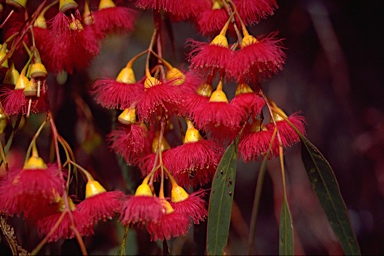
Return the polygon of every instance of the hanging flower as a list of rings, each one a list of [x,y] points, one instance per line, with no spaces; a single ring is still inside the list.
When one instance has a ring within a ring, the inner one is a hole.
[[[202,34],[208,36],[217,34],[225,25],[229,17],[228,13],[222,4],[220,0],[212,1],[211,6],[203,9],[195,19],[196,26],[198,31]]]
[[[273,15],[274,11],[278,7],[276,3],[276,0],[233,0],[233,2],[236,6],[238,12],[243,21],[246,26],[258,23],[261,18],[265,18],[269,15]]]
[[[151,236],[151,241],[164,240],[164,239],[168,240],[172,237],[176,237],[181,236],[186,234],[190,225],[190,221],[188,216],[179,212],[174,209],[169,202],[164,199],[160,199],[163,206],[164,212],[158,222],[149,221],[146,227]]]
[[[237,86],[235,96],[230,102],[230,105],[238,109],[239,109],[239,113],[241,113],[245,115],[241,118],[244,120],[248,120],[250,116],[255,116],[260,114],[262,109],[265,104],[265,103],[262,97],[255,93],[253,91],[247,84],[243,83],[239,83]]]

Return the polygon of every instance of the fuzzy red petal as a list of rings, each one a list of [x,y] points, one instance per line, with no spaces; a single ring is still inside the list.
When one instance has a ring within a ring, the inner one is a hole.
[[[145,155],[149,154],[151,151],[151,143],[146,129],[139,125],[134,124],[127,126],[121,126],[112,132],[108,135],[108,139],[111,143],[111,147],[117,154],[123,156],[127,163],[132,165],[137,164],[140,159]]]
[[[39,53],[41,57],[43,63],[46,61],[44,60],[51,57],[47,56],[50,48],[52,47],[52,36],[49,30],[47,29],[42,28],[38,27],[33,27],[33,29],[35,40],[36,46],[39,51]]]
[[[94,28],[99,30],[103,33],[114,33],[112,32],[121,33],[125,33],[131,31],[134,27],[134,22],[138,13],[134,10],[123,6],[116,6],[114,7],[106,8],[93,12],[94,24]]]
[[[239,113],[245,114],[244,115],[241,119],[246,120],[251,116],[255,116],[259,114],[260,114],[262,109],[265,104],[265,102],[262,97],[259,96],[255,93],[243,93],[236,96],[230,101],[230,105],[238,109],[239,109]]]
[[[137,84],[129,84],[118,82],[114,79],[107,78],[105,79],[101,79],[97,80],[94,84],[92,93],[99,104],[106,108],[111,108],[113,109],[117,108],[122,110],[129,107],[133,102],[136,98],[137,93],[139,88]]]
[[[185,115],[190,116],[188,117],[195,120],[196,110],[202,108],[209,103],[209,101],[210,97],[203,96],[198,94],[194,92],[195,93],[186,93],[184,98],[182,107],[181,112]]]
[[[71,228],[72,222],[68,212],[66,212],[64,217],[58,226],[58,227],[49,238],[47,242],[55,242],[61,238],[66,239],[70,239],[75,237],[75,234]],[[90,218],[76,210],[73,210],[72,214],[75,226],[81,236],[89,236],[94,234],[92,222]],[[50,232],[57,222],[62,214],[63,213],[57,213],[52,215],[45,217],[39,220],[37,224],[38,233],[42,236],[46,236]]]
[[[95,195],[91,197],[87,198],[79,204],[77,206],[77,210],[84,215],[89,217],[92,223],[95,224],[101,220],[106,221],[107,219],[111,219],[117,214],[121,212],[122,200],[124,196],[124,193],[120,191],[109,191],[111,192],[106,192]]]
[[[269,15],[273,15],[274,11],[278,7],[276,3],[276,0],[233,0],[233,1],[236,6],[240,16],[245,24],[246,25],[251,25],[257,23],[261,18],[265,18]]]
[[[156,197],[148,196],[129,196],[125,201],[122,206],[122,211],[120,215],[120,222],[124,225],[137,224],[141,225],[149,221],[154,222],[158,222],[161,218],[163,214],[163,206],[160,199]]]
[[[270,77],[282,69],[282,66],[285,62],[285,53],[283,52],[282,39],[277,39],[276,37],[277,33],[271,33],[257,42],[246,46],[235,52],[234,58],[237,60],[228,67],[229,74],[238,81],[243,80],[251,82],[256,82]]]
[[[46,111],[47,107],[45,103],[44,97],[46,92],[42,91],[40,97],[25,97],[22,89],[11,90],[11,89],[4,87],[0,88],[0,95],[1,93],[0,99],[2,100],[4,111],[9,115],[16,115],[20,114],[24,115],[28,113],[28,107],[30,112],[31,113],[40,113]],[[30,101],[31,98],[31,103]]]
[[[189,58],[191,63],[190,68],[191,68],[203,74],[203,75],[214,74],[218,72],[223,75],[227,68],[227,66],[231,64],[233,60],[233,52],[227,47],[211,44],[204,42],[200,42],[190,39],[188,42],[192,48],[189,54]]]
[[[175,210],[175,211],[169,214],[163,214],[162,218],[157,222],[149,222],[146,227],[151,236],[152,241],[160,240],[164,240],[164,239],[168,240],[172,237],[176,237],[181,236],[186,234],[190,225],[190,221],[188,215],[180,213]]]
[[[224,8],[213,10],[210,8],[200,13],[196,20],[197,28],[197,29],[200,33],[207,36],[212,35],[217,35],[222,29],[229,18],[228,14]]]
[[[189,195],[189,197],[185,200],[184,201],[171,203],[172,207],[178,212],[191,218],[194,224],[198,224],[206,219],[208,214],[207,207],[207,202],[202,198],[206,196],[207,192],[206,190],[200,190],[198,191],[193,193]]]

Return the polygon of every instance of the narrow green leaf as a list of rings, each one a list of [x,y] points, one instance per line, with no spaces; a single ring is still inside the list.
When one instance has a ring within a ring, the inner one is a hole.
[[[212,185],[209,203],[208,215],[207,246],[207,255],[223,255],[225,245],[227,244],[228,238],[234,191],[236,172],[237,153],[238,137],[227,149],[220,162],[216,171]]]
[[[321,204],[328,218],[329,223],[337,236],[346,255],[360,255],[360,249],[350,221],[346,206],[341,195],[337,181],[332,169],[328,162],[317,148],[301,134],[299,134],[302,145],[302,159],[306,170],[313,188],[318,197]]]
[[[291,215],[286,196],[284,199],[282,206],[280,218],[279,245],[279,255],[294,255],[294,246],[293,228]]]

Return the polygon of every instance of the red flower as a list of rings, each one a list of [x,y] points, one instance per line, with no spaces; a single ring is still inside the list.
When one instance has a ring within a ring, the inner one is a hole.
[[[59,178],[58,173],[59,171],[56,165],[48,165],[47,168],[30,169],[25,167],[21,169],[12,170],[0,181],[0,211],[1,211],[8,215],[20,215],[24,212],[24,217],[30,221],[34,221],[57,210],[57,204],[56,206],[57,197],[63,193],[62,185],[63,181]]]
[[[150,122],[155,120],[163,114],[171,115],[177,112],[176,106],[180,104],[182,92],[180,87],[172,85],[172,81],[162,82],[156,79],[154,80],[150,79],[147,77],[144,82],[144,86],[139,89],[136,100],[137,100],[136,107],[139,118],[145,121]]]
[[[100,220],[105,221],[108,219],[112,219],[116,214],[121,212],[121,206],[122,200],[124,193],[120,191],[111,191],[107,192],[104,192],[87,198],[77,205],[77,211],[90,218],[92,223],[95,224]]]
[[[123,225],[138,224],[140,225],[150,221],[155,222],[159,221],[163,213],[163,207],[159,198],[153,196],[139,195],[129,196],[123,204],[122,207],[122,211],[120,217],[120,221]]]
[[[243,38],[242,48],[235,52],[234,58],[236,61],[231,63],[228,67],[228,71],[231,77],[235,78],[238,81],[258,82],[260,80],[271,77],[271,75],[276,73],[280,70],[282,70],[282,66],[285,61],[285,56],[282,45],[281,46],[282,39],[276,39],[276,33],[272,33],[259,40],[255,39],[253,36],[247,35]]]
[[[191,63],[190,68],[191,68],[205,75],[211,75],[213,76],[217,73],[224,75],[226,71],[228,65],[232,64],[233,56],[233,52],[228,48],[228,44],[227,40],[225,36],[219,35],[210,43],[202,42],[195,41],[190,38],[189,42],[192,48],[191,52],[189,54],[189,58]]]
[[[52,46],[48,52],[46,52],[45,59],[48,69],[57,73],[61,72],[63,69],[69,73],[72,73],[74,69],[80,70],[86,68],[89,64],[92,58],[99,54],[99,43],[96,35],[90,26],[83,27],[80,21],[80,15],[78,9],[75,14],[71,18],[67,17],[64,13],[60,12],[50,21],[51,25]]]
[[[201,84],[198,88],[193,91],[185,92],[184,95],[182,104],[181,109],[180,111],[182,115],[187,115],[191,119],[195,119],[195,111],[199,108],[205,106],[205,104],[208,104],[210,97],[212,93],[213,89],[211,84],[206,82],[206,83]]]
[[[169,0],[136,0],[136,6],[140,8],[146,9],[150,8],[154,9],[158,11],[164,11],[170,14],[173,20],[184,20],[195,17],[203,10],[210,7],[209,2],[204,0],[189,1]]]
[[[134,22],[136,18],[136,11],[132,9],[122,6],[113,6],[109,7],[104,7],[92,13],[94,20],[94,29],[101,31],[100,35],[104,35],[107,33],[115,32],[119,33],[123,33],[128,32],[132,30],[134,26]]]
[[[133,102],[136,98],[140,85],[135,84],[131,84],[117,81],[114,79],[107,78],[98,80],[94,83],[93,88],[92,94],[94,94],[96,101],[104,107],[113,109],[117,108],[122,109],[128,108]]]
[[[265,102],[262,97],[252,91],[250,87],[246,84],[242,83],[240,83],[237,88],[235,97],[230,101],[230,105],[238,109],[239,109],[239,113],[243,113],[245,115],[241,118],[244,120],[248,120],[250,116],[255,116],[260,114],[262,109],[265,104]]]
[[[137,164],[140,158],[145,155],[149,154],[151,151],[151,145],[149,136],[147,131],[145,127],[142,126],[145,124],[133,124],[126,126],[121,126],[114,130],[108,135],[108,139],[111,143],[111,147],[117,154],[123,156],[127,163],[132,165]]]
[[[225,8],[215,9],[207,8],[203,11],[199,13],[201,14],[196,18],[197,29],[201,34],[209,36],[210,35],[214,35],[216,34],[222,29],[229,18],[229,16]]]
[[[168,150],[166,159],[167,167],[170,172],[181,185],[185,186],[201,184],[206,184],[212,180],[214,172],[209,170],[215,170],[220,160],[222,153],[222,149],[218,144],[211,140],[200,139],[198,142],[189,142],[177,147]]]
[[[188,215],[186,215],[173,209],[171,205],[164,199],[159,200],[163,200],[163,204],[165,203],[170,206],[163,206],[166,212],[162,215],[161,219],[157,222],[150,221],[146,227],[151,236],[152,241],[160,240],[164,240],[164,239],[168,240],[172,237],[176,237],[184,235],[188,232],[188,228],[190,225],[190,221]]]
[[[273,134],[273,130],[267,129],[264,125],[257,121],[251,125],[247,125],[241,137],[238,148],[240,156],[242,157],[245,162],[250,162],[253,160],[258,160],[258,157],[262,157],[267,153]],[[271,149],[270,157],[278,154],[278,145],[274,143]]]
[[[276,0],[233,0],[234,4],[235,4],[240,16],[245,24],[246,25],[251,25],[257,23],[261,18],[265,18],[269,15],[273,15],[274,11],[277,7]]]
[[[206,196],[207,193],[206,190],[200,190],[198,191],[193,193],[189,195],[188,195],[187,199],[181,201],[173,202],[171,202],[171,204],[174,209],[181,214],[188,216],[191,218],[194,224],[199,224],[201,220],[202,221],[206,221],[205,220],[208,214],[207,207],[207,202],[202,198]],[[173,197],[172,200],[173,201]]]
[[[60,223],[57,228],[49,238],[47,242],[55,242],[61,238],[66,239],[71,239],[75,237],[75,234],[72,228],[72,223],[71,218],[68,212],[60,212],[40,219],[37,224],[38,233],[42,236],[46,236],[52,229],[60,218],[62,214],[66,214]],[[90,236],[94,234],[92,221],[90,217],[80,212],[75,208],[71,213],[73,217],[74,225],[78,231],[81,236]]]

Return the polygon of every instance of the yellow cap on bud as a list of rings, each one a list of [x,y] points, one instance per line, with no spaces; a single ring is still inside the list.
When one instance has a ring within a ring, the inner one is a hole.
[[[31,79],[26,85],[23,91],[24,96],[27,97],[33,97],[38,95],[38,87],[34,80],[35,79]]]
[[[34,78],[41,78],[43,79],[47,77],[48,75],[48,73],[44,65],[40,62],[37,62],[32,64],[30,69],[31,77]]]
[[[214,0],[214,2],[211,9],[214,10],[220,9],[223,7],[223,3],[222,5],[221,1],[217,0]]]
[[[37,27],[44,29],[47,29],[47,25],[46,20],[44,16],[44,13],[41,13],[36,19],[34,23],[34,26]]]
[[[24,169],[46,169],[47,167],[43,159],[38,156],[31,156],[26,163],[23,168]]]
[[[88,181],[86,185],[85,198],[88,198],[96,195],[99,194],[106,192],[105,188],[98,182],[94,180],[88,180]]]
[[[163,199],[162,200],[162,204],[164,208],[164,213],[166,214],[170,214],[174,212],[174,210],[170,203],[167,200]]]
[[[133,108],[126,108],[118,117],[118,121],[123,124],[126,125],[128,125],[136,123],[136,108],[132,107]]]
[[[100,0],[99,6],[98,9],[100,10],[106,8],[111,8],[116,6],[112,0]]]
[[[133,69],[129,67],[124,67],[119,73],[116,79],[117,83],[118,82],[129,84],[133,84],[137,82],[136,81],[135,75]]]
[[[179,69],[172,67],[174,68],[172,68],[166,72],[166,79],[167,81],[171,80],[173,81],[173,85],[177,85],[176,86],[183,84],[186,79],[186,77]]]
[[[248,84],[244,83],[241,83],[237,85],[236,89],[235,96],[237,96],[241,94],[249,93],[253,93],[253,91]]]
[[[4,131],[9,121],[9,116],[5,113],[4,112],[2,108],[0,106],[0,133],[1,135]]]
[[[258,43],[258,40],[253,36],[248,34],[244,36],[242,40],[241,46],[242,48],[249,45]]]
[[[72,9],[76,9],[78,8],[78,4],[73,0],[60,0],[59,5],[59,11],[62,12],[66,12],[68,10]]]
[[[177,203],[177,202],[181,202],[185,200],[189,197],[189,194],[181,187],[177,185],[173,187],[172,186],[171,193],[171,201]]]
[[[265,125],[260,122],[260,120],[256,119],[254,120],[253,121],[253,122],[251,126],[251,132],[256,132],[267,131],[267,129]]]
[[[220,81],[216,89],[212,94],[209,101],[212,102],[224,102],[228,103],[228,100],[225,93],[222,90],[222,82]]]
[[[156,133],[156,135],[154,139],[153,138],[152,147],[152,152],[155,153],[156,153],[159,146],[159,133]],[[162,152],[171,148],[169,144],[163,135],[162,138],[160,146],[160,151]]]
[[[58,205],[59,203],[58,210],[60,212],[64,212],[65,210],[65,204],[64,199],[62,196],[59,200]],[[76,207],[71,198],[70,197],[66,197],[68,198],[69,207],[71,211],[73,211],[77,208]]]
[[[19,73],[15,68],[14,63],[12,63],[10,68],[7,71],[4,77],[3,84],[14,85],[16,85],[16,82],[19,77],[20,74]]]
[[[136,189],[135,196],[153,196],[152,191],[149,185],[144,183],[142,184]]]
[[[17,8],[26,8],[26,6],[27,0],[6,0],[6,4],[11,5]]]
[[[197,129],[195,128],[190,120],[187,120],[187,130],[184,139],[183,143],[197,142],[202,139],[202,137]]]
[[[220,34],[218,35],[212,40],[210,44],[212,45],[216,45],[224,47],[228,47],[228,41],[226,37],[226,36]]]
[[[5,42],[2,46],[0,43],[0,60],[1,60],[5,59],[4,60],[2,64],[1,65],[2,68],[6,68],[10,67],[8,65],[8,58],[4,59],[6,57],[8,51],[7,49],[7,45]]]
[[[161,82],[157,79],[151,76],[147,76],[144,82],[144,88],[150,88],[157,85],[161,84]]]
[[[82,25],[80,20],[76,19],[69,24],[69,28],[72,30],[82,30],[84,29],[83,25]]]
[[[210,97],[212,95],[213,89],[212,85],[208,83],[203,83],[205,84],[200,85],[198,89],[196,91],[197,94],[201,96],[208,97]]]
[[[18,78],[16,82],[15,89],[14,87],[15,91],[17,89],[24,89],[27,85],[29,83],[29,79],[22,73],[21,73]]]

